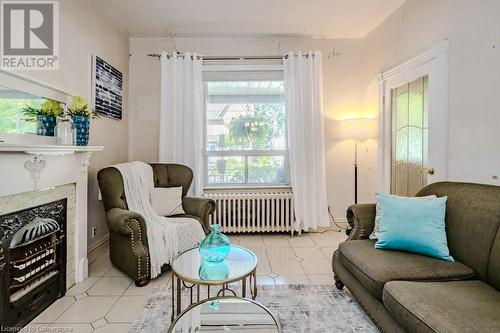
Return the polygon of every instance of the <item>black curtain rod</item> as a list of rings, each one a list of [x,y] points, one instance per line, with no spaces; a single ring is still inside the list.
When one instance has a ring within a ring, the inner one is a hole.
[[[197,59],[201,60],[210,61],[236,60],[280,60],[284,58],[288,58],[288,54],[283,56],[197,56]],[[160,59],[162,55],[158,54],[151,53],[146,56],[153,57]],[[178,54],[179,57],[184,57],[184,54]],[[305,54],[301,56],[309,57],[309,54]],[[167,59],[171,57],[171,55],[167,55]],[[193,58],[193,55],[190,56]],[[314,56],[314,54],[311,55]]]

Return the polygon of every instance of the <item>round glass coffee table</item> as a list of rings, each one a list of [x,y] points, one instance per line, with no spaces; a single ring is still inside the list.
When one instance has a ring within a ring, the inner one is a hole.
[[[256,273],[257,265],[257,258],[255,254],[249,250],[232,244],[227,257],[223,262],[215,264],[210,264],[204,263],[200,256],[198,247],[190,249],[178,255],[172,264],[172,320],[182,312],[182,287],[189,289],[189,295],[190,305],[196,302],[200,302],[201,297],[200,292],[200,286],[207,286],[206,298],[217,296],[226,296],[227,293],[237,296],[235,291],[229,288],[230,283],[241,281],[241,297],[245,298],[247,295],[247,282],[250,288],[250,292],[252,299],[256,299],[257,293]],[[212,290],[210,288],[215,286],[219,287],[211,294]]]
[[[190,306],[180,314],[170,327],[168,333],[211,332],[225,332],[241,332],[264,333],[280,333],[281,329],[278,321],[266,307],[252,300],[235,297],[219,297],[201,301]],[[211,305],[214,301],[219,303],[217,307]]]

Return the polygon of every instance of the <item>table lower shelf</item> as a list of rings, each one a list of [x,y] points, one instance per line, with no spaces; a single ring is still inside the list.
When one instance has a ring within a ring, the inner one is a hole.
[[[257,289],[256,268],[253,271],[245,275],[227,282],[221,283],[218,281],[211,282],[206,280],[198,283],[191,281],[187,281],[173,272],[172,277],[171,297],[172,311],[171,320],[173,323],[177,316],[179,316],[183,310],[183,290],[189,290],[189,295],[186,297],[188,301],[186,308],[194,304],[213,297],[224,297],[231,293],[234,297],[238,297],[238,293],[232,285],[241,282],[241,289],[240,293],[242,298],[247,298],[247,293],[253,301],[257,296]],[[205,296],[202,294],[204,289],[206,290]],[[249,294],[246,292],[249,286]]]

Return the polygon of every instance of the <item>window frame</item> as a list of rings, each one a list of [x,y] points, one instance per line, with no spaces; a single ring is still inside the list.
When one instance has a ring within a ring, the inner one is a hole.
[[[258,65],[253,64],[249,65],[203,65],[203,91],[204,95],[203,102],[203,175],[204,178],[203,183],[205,189],[224,189],[239,188],[243,189],[256,188],[290,188],[290,180],[289,153],[288,149],[280,150],[233,150],[211,151],[207,149],[207,129],[208,125],[207,110],[207,94],[208,82],[251,81],[272,80],[267,77],[259,79],[258,74],[264,74],[268,71],[280,72],[281,80],[283,80],[283,68],[282,64],[277,65],[273,64],[264,64]],[[244,179],[244,183],[224,183],[216,184],[208,182],[208,161],[209,157],[223,157],[228,156],[243,157],[245,168]],[[249,157],[259,157],[261,156],[283,156],[284,160],[285,183],[249,183]],[[285,107],[285,147],[288,147],[288,114]],[[206,75],[208,71],[210,74]]]

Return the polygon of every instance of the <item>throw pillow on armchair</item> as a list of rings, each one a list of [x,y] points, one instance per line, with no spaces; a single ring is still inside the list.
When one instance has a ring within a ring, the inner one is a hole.
[[[182,204],[182,187],[169,187],[167,188],[155,188],[151,189],[150,193],[151,197],[151,205],[154,210],[158,215],[163,216],[171,216],[185,213]]]

